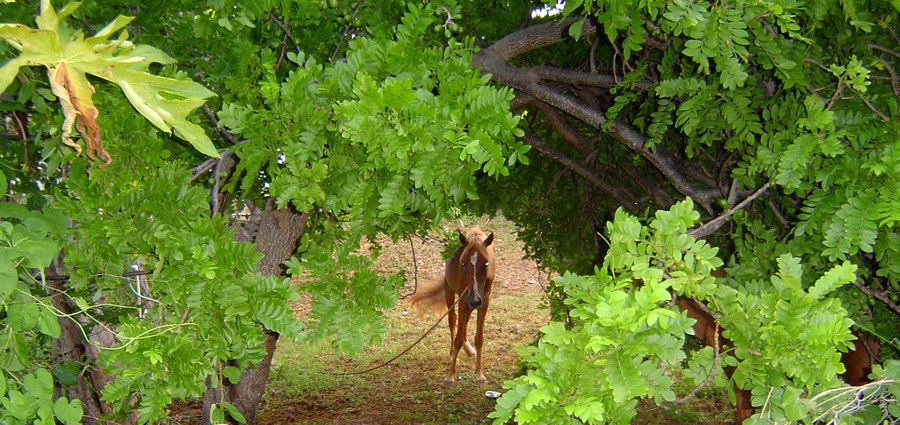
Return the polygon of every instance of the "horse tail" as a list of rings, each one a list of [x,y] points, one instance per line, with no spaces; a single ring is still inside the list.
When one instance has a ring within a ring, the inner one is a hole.
[[[444,277],[429,280],[420,284],[416,291],[411,297],[410,302],[416,309],[420,316],[423,316],[430,312],[435,315],[440,316],[446,312],[447,308],[445,298],[445,292]]]

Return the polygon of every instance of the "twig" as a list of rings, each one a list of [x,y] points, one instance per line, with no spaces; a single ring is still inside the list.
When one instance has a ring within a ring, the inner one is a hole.
[[[231,145],[235,145],[239,143],[239,141],[228,130],[223,127],[219,126],[219,122],[215,115],[208,105],[204,104],[202,107],[202,109],[205,114],[217,130]]]
[[[218,163],[219,159],[217,158],[209,158],[202,163],[191,170],[192,176],[188,179],[188,183],[192,183],[204,173],[208,171]]]
[[[417,263],[415,247],[411,238],[408,234],[407,239],[410,245],[412,255],[414,271],[414,291],[399,298],[398,300],[402,300],[416,293],[418,285],[418,278]]]
[[[706,378],[691,391],[686,395],[673,401],[674,404],[679,405],[684,404],[692,398],[705,386],[714,378],[717,368],[720,356],[719,325],[716,321],[714,332],[715,337],[714,352],[714,359],[710,370]]]
[[[119,275],[110,274],[106,273],[102,273],[94,275],[96,277],[108,275],[125,278],[129,277],[142,276],[148,275],[154,273],[154,270],[150,269],[151,270],[126,271]],[[45,275],[44,278],[51,281],[67,281],[72,277],[69,275]],[[32,275],[32,278],[38,279],[42,276],[38,275],[36,276]]]
[[[340,49],[343,45],[351,28],[352,28],[352,24],[364,2],[359,2],[358,6],[357,6],[352,15],[348,20],[342,32],[341,37],[330,58],[329,62],[334,62]]]
[[[885,68],[889,74],[892,87],[894,91],[895,96],[900,96],[900,80],[897,75],[893,67],[886,61],[878,57],[874,58],[879,61]]]
[[[274,68],[276,70],[280,67],[286,54],[288,39],[296,44],[293,38],[289,27],[276,18],[273,13],[269,12],[269,19],[282,29],[284,33],[284,37],[281,46],[280,54]]]
[[[806,62],[815,65],[821,69],[827,72],[831,72],[830,71],[827,66],[826,66],[821,62],[815,59],[808,57],[804,58],[805,63]]]
[[[784,216],[774,203],[774,202],[767,198],[766,202],[770,209],[776,217],[780,224],[786,229],[790,229],[790,224],[788,220]]]
[[[724,220],[732,215],[737,211],[743,208],[753,200],[767,190],[770,186],[772,182],[768,182],[747,197],[737,205],[731,208],[721,215],[688,233],[690,235],[698,239],[705,237],[719,229],[724,222]]]
[[[892,302],[884,292],[875,291],[870,288],[866,287],[863,283],[858,280],[854,282],[854,286],[867,295],[875,298],[884,303],[892,310],[897,314],[900,314],[900,306]]]
[[[280,21],[274,14],[270,12],[269,15],[269,19],[273,21],[277,25],[278,25],[289,39],[296,44],[296,42],[293,38],[289,27],[285,24]]]
[[[280,66],[283,62],[283,60],[286,54],[287,44],[289,36],[286,32],[285,35],[281,44],[281,47],[279,56],[274,67],[274,70],[277,71]]]
[[[881,118],[882,122],[886,123],[890,120],[888,116],[878,110],[869,100],[865,98],[861,95],[855,90],[851,89],[863,102],[868,108]]]
[[[889,54],[899,60],[900,60],[900,52],[895,51],[885,47],[879,45],[874,43],[875,42],[869,42],[866,46],[870,49],[878,50]]]
[[[843,75],[839,78],[838,85],[833,95],[826,106],[826,110],[830,110],[835,102],[842,93],[845,86],[844,83],[844,77]]]
[[[727,199],[728,205],[733,205],[736,200],[737,196],[737,179],[733,179],[728,193],[728,197]]]
[[[824,391],[810,399],[819,407],[827,405],[846,396],[851,396],[849,401],[845,403],[840,402],[836,405],[830,408],[814,419],[812,423],[819,423],[829,416],[833,418],[826,423],[835,423],[835,419],[843,415],[852,414],[857,411],[862,410],[865,406],[874,405],[881,407],[884,416],[886,413],[886,405],[898,402],[893,399],[888,391],[882,392],[878,388],[888,388],[900,381],[889,379],[883,379],[859,386],[842,387]],[[887,419],[885,415],[882,420]],[[875,423],[883,423],[881,421]]]

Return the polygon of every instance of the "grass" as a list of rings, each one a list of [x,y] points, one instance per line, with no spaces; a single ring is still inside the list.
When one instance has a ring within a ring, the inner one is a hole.
[[[334,424],[340,423],[405,424],[478,424],[493,408],[494,402],[483,395],[487,389],[500,391],[503,380],[513,377],[517,369],[516,348],[532,343],[536,335],[536,329],[546,322],[547,314],[539,308],[533,297],[508,295],[500,295],[492,300],[485,333],[485,370],[491,382],[487,386],[477,387],[474,383],[474,358],[461,354],[457,369],[457,384],[447,390],[442,386],[449,347],[447,325],[440,326],[408,353],[389,366],[361,375],[339,375],[335,374],[365,369],[385,361],[404,349],[430,327],[435,319],[420,321],[408,307],[402,304],[387,313],[385,320],[387,328],[383,344],[371,348],[356,358],[347,357],[326,344],[280,343],[269,380],[266,408],[261,415],[261,423]]]
[[[547,323],[549,315],[541,287],[542,281],[533,262],[522,259],[522,246],[516,239],[513,225],[502,218],[478,222],[488,232],[495,232],[495,251],[498,267],[491,305],[485,327],[485,371],[490,383],[478,388],[474,382],[474,358],[460,353],[456,385],[448,389],[441,386],[448,366],[449,339],[446,319],[416,347],[390,365],[362,375],[339,375],[348,372],[363,370],[386,361],[407,347],[432,326],[437,318],[419,319],[408,303],[401,301],[393,308],[385,312],[384,322],[386,331],[382,343],[369,348],[361,355],[351,358],[324,343],[314,344],[279,341],[267,389],[266,404],[260,414],[260,424],[468,424],[491,423],[486,418],[496,403],[484,396],[486,390],[502,391],[502,383],[520,372],[517,349],[535,342],[540,327]],[[733,408],[728,404],[723,391],[707,388],[686,404],[656,406],[651,400],[639,402],[635,424],[719,424],[732,422]],[[418,270],[419,281],[435,276],[443,272],[441,235],[414,241],[418,260],[413,268],[408,242],[375,241],[385,248],[379,263],[382,271],[406,273],[409,286],[400,293],[412,292],[413,270]],[[685,394],[692,390],[679,383],[675,393]],[[470,341],[473,335],[474,324],[470,324]]]

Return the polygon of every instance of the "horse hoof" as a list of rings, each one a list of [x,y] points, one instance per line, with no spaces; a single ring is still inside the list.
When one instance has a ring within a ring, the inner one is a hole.
[[[454,380],[446,379],[444,380],[443,381],[443,386],[448,389],[454,386],[455,381]]]
[[[477,386],[482,386],[487,384],[488,382],[488,380],[484,377],[478,377],[475,382]]]

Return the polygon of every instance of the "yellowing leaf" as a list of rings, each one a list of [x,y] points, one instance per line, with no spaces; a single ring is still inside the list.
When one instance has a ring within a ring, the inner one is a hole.
[[[68,27],[62,20],[77,9],[80,3],[69,3],[57,12],[53,8],[49,0],[41,0],[41,14],[36,19],[38,30],[17,24],[0,24],[0,37],[20,51],[20,55],[0,65],[0,93],[9,86],[22,66],[43,66],[47,68],[52,91],[60,100],[64,117],[62,141],[80,153],[83,148],[73,139],[72,128],[76,128],[84,141],[88,157],[103,161],[105,167],[112,160],[104,148],[100,137],[99,112],[91,101],[95,90],[86,77],[90,74],[119,85],[135,109],[159,129],[188,141],[200,152],[218,158],[217,150],[202,128],[188,121],[187,116],[215,94],[201,85],[191,81],[161,77],[147,72],[151,63],[169,64],[175,61],[163,52],[150,46],[136,45],[127,40],[128,32],[122,31],[117,39],[109,41],[110,37],[124,28],[134,18],[119,16],[87,40],[81,32]]]

